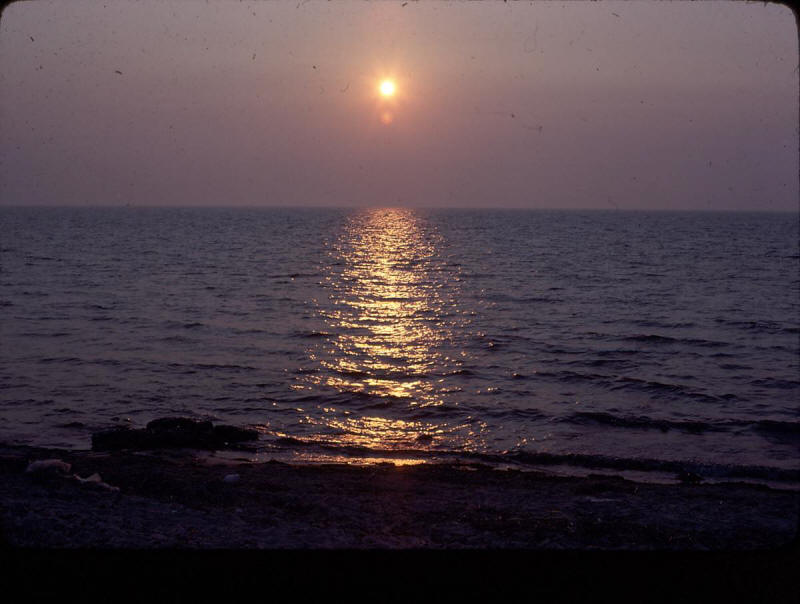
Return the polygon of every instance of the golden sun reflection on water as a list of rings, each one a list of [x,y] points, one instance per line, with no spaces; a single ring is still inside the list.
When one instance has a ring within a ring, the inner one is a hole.
[[[303,376],[310,388],[353,395],[355,412],[325,414],[320,421],[307,417],[306,423],[322,423],[326,429],[309,440],[372,449],[429,449],[436,444],[449,443],[460,449],[471,449],[478,437],[474,427],[416,417],[415,412],[445,405],[445,394],[459,391],[446,381],[462,364],[462,354],[453,337],[464,319],[457,306],[459,282],[458,271],[441,253],[441,235],[409,209],[374,209],[352,216],[340,238],[331,247],[331,263],[324,282],[330,300],[317,309],[330,335],[317,341],[308,355],[321,369]]]
[[[436,254],[433,238],[420,232],[415,215],[408,209],[373,210],[349,226],[346,243],[334,251],[343,259],[344,269],[342,274],[328,277],[332,291],[333,307],[320,313],[338,334],[328,352],[319,362],[327,369],[326,384],[340,390],[371,395],[415,399],[409,404],[424,406],[442,402],[435,396],[432,379],[425,373],[437,364],[437,345],[447,335],[437,321],[443,305],[437,290],[440,284],[432,281],[426,269]]]
[[[410,443],[414,443],[416,449],[426,449],[436,438],[445,438],[454,432],[456,428],[437,425],[431,422],[413,421],[372,416],[354,418],[350,417],[319,420],[307,417],[306,424],[323,424],[336,432],[336,446],[371,448],[378,446],[383,450],[401,451],[407,449]],[[330,443],[330,437],[318,435],[305,438],[307,442]]]

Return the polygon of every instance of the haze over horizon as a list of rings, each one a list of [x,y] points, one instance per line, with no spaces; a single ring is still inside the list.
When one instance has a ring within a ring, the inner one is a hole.
[[[0,205],[275,206],[372,206],[675,210],[798,210],[798,55],[796,22],[789,8],[777,4],[581,2],[568,3],[300,2],[275,3],[79,2],[13,3],[4,9],[0,26]]]

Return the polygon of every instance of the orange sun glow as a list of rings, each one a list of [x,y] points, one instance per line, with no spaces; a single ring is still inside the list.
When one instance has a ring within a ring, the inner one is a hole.
[[[390,97],[394,95],[396,91],[396,86],[394,82],[390,80],[385,80],[381,82],[379,89],[382,96],[386,97]]]

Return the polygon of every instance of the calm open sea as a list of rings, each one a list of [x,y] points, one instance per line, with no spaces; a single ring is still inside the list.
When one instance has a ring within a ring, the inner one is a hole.
[[[140,428],[153,418],[180,415],[256,427],[261,433],[257,457],[299,461],[372,459],[475,461],[518,467],[669,474],[685,469],[709,478],[796,483],[800,480],[798,214],[507,211],[129,208],[0,208],[0,441],[89,449],[91,432],[124,423]]]

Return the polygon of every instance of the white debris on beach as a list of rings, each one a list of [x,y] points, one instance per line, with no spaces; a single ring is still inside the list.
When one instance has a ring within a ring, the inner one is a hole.
[[[120,490],[119,487],[113,486],[103,481],[101,477],[98,473],[94,473],[86,478],[81,478],[78,474],[74,474],[73,477],[74,479],[83,484],[89,483],[113,492],[117,492]]]
[[[57,458],[50,458],[52,459],[39,460],[29,463],[26,469],[26,473],[39,473],[53,471],[63,475],[66,478],[71,478],[82,484],[87,484],[99,487],[112,492],[120,492],[119,487],[113,486],[103,481],[99,473],[94,473],[89,476],[84,478],[76,474],[69,475],[72,465]]]
[[[66,474],[70,472],[71,464],[65,462],[59,459],[47,459],[43,460],[39,460],[32,462],[27,466],[26,471],[28,473],[45,471],[53,469],[60,471]]]
[[[81,483],[98,483],[102,482],[102,477],[97,473],[95,473],[86,478],[83,478],[76,474],[73,475],[76,480]]]

